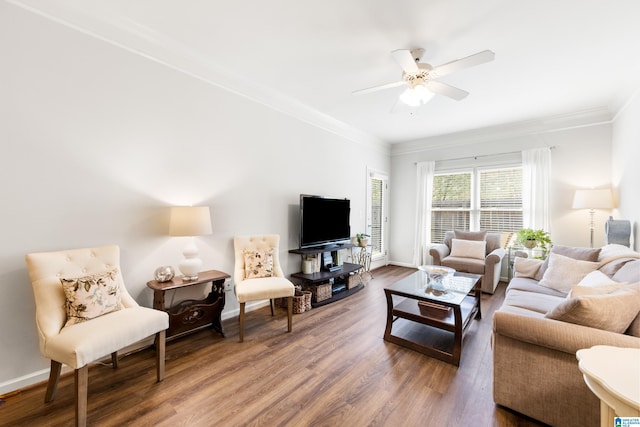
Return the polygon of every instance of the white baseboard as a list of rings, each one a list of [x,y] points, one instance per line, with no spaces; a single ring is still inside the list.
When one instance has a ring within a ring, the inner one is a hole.
[[[40,371],[33,372],[23,376],[11,379],[0,384],[0,395],[6,394],[11,392],[25,388],[34,384],[48,380],[50,368],[39,370]],[[44,393],[43,398],[44,400]]]
[[[407,263],[395,261],[390,261],[389,264],[403,267],[413,268],[417,268],[418,267],[410,263]]]
[[[10,393],[33,385],[41,382],[48,381],[50,369],[47,368],[8,380],[4,382],[0,383],[0,395]],[[126,354],[134,352],[153,344],[153,336],[118,351],[119,353]],[[269,305],[269,300],[257,301],[253,303],[248,303],[245,307],[245,312],[250,312]],[[235,317],[239,317],[239,307],[222,313],[222,320],[226,320]],[[67,372],[72,369],[63,365],[63,373]],[[105,362],[110,363],[110,357],[106,357]]]

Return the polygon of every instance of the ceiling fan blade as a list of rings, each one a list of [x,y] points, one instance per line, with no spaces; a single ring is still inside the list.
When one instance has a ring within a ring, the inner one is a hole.
[[[383,85],[367,88],[359,90],[353,91],[352,94],[357,95],[359,95],[373,92],[400,86],[406,84],[406,82],[404,81],[400,81],[396,82]]]
[[[420,71],[413,56],[410,50],[404,49],[399,49],[391,52],[393,58],[400,67],[407,73],[416,73]]]
[[[463,99],[470,94],[463,90],[449,85],[438,81],[429,80],[426,84],[427,88],[432,92],[449,97],[458,101]]]
[[[494,60],[496,54],[490,50],[486,50],[481,52],[456,60],[450,62],[436,67],[429,72],[429,75],[433,78],[439,77],[470,67],[482,64]]]

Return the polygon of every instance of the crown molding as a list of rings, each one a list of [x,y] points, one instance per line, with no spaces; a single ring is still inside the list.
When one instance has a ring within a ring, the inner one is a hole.
[[[435,136],[396,144],[391,146],[391,156],[397,156],[435,150],[445,148],[449,148],[488,142],[493,142],[518,137],[563,131],[578,128],[612,123],[611,113],[604,106],[580,111],[489,127],[475,129],[467,131]]]
[[[272,89],[241,77],[222,66],[215,63],[194,49],[125,17],[110,15],[107,9],[92,8],[90,12],[66,6],[58,2],[44,2],[33,0],[4,0],[6,2],[89,36],[118,47],[194,78],[262,105],[298,120],[374,150],[386,155],[390,155],[391,144],[373,136]]]

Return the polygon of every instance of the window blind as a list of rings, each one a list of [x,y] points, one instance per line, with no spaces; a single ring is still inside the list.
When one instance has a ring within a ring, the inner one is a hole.
[[[480,169],[474,169],[470,171],[438,174],[434,176],[432,206],[432,220],[431,224],[432,242],[437,243],[443,242],[445,231],[458,229],[465,230],[483,230],[499,232],[517,231],[522,228],[522,167],[508,167],[506,168]]]

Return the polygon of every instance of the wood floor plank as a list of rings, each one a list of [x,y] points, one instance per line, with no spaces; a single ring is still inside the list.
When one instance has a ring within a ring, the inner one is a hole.
[[[89,370],[88,419],[90,426],[132,425],[161,427],[258,426],[430,426],[453,425],[534,427],[543,425],[496,405],[492,402],[492,355],[490,346],[492,314],[504,299],[504,284],[499,285],[495,295],[482,295],[482,319],[473,323],[464,339],[461,363],[459,368],[382,340],[386,323],[386,300],[382,288],[416,271],[410,268],[387,266],[376,270],[364,289],[346,299],[294,316],[293,331],[287,334],[286,311],[280,308],[272,318],[268,306],[246,314],[245,342],[238,344],[238,319],[224,321],[226,339],[210,328],[167,342],[165,381],[155,382],[154,350],[150,348],[122,357],[118,369],[94,363]],[[62,374],[54,402],[43,404],[46,383],[26,388],[0,406],[0,426],[61,426],[73,424],[73,375]]]

